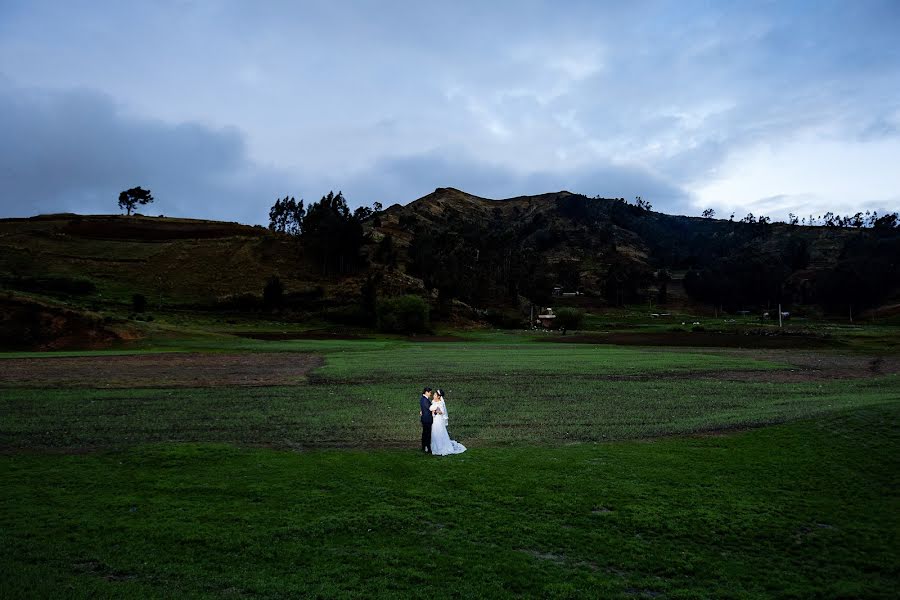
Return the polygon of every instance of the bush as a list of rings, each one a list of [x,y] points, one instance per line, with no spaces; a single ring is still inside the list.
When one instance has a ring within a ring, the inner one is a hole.
[[[263,293],[263,304],[269,309],[281,307],[284,297],[284,287],[280,280],[277,276],[273,275],[269,279],[265,285]]]
[[[141,313],[145,311],[147,304],[147,298],[142,294],[134,294],[132,297],[132,303],[133,311],[137,313]]]
[[[342,305],[327,308],[319,313],[320,317],[330,322],[344,325],[359,326],[372,326],[371,316],[358,305]]]
[[[488,309],[485,315],[485,318],[489,324],[498,329],[521,329],[524,325],[524,320],[520,316],[505,313],[495,309]]]
[[[228,295],[217,299],[215,303],[216,308],[223,310],[252,311],[257,310],[262,306],[262,299],[254,294],[248,293],[240,294]]]
[[[380,300],[376,306],[377,329],[384,332],[405,333],[420,333],[429,331],[429,306],[423,298],[413,294]]]
[[[584,317],[584,311],[579,309],[565,307],[557,310],[556,313],[556,324],[561,329],[566,330],[579,328],[583,321]]]

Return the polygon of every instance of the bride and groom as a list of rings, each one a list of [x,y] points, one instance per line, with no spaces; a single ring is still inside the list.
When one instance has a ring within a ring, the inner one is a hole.
[[[434,391],[429,387],[425,387],[420,400],[420,413],[422,428],[422,451],[428,453],[440,456],[463,453],[466,449],[464,445],[450,439],[447,429],[449,419],[443,392],[440,388]]]

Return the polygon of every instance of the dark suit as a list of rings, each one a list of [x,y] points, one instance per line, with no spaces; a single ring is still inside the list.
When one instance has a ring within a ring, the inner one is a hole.
[[[430,451],[431,435],[431,429],[433,421],[433,416],[430,410],[431,401],[423,394],[420,398],[421,421],[422,427],[422,437],[421,442],[423,451]]]

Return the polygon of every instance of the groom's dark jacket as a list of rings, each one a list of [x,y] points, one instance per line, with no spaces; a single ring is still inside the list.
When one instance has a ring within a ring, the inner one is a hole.
[[[431,403],[427,397],[423,394],[420,398],[421,420],[422,424],[429,424],[433,423],[433,416],[430,411],[430,407]]]

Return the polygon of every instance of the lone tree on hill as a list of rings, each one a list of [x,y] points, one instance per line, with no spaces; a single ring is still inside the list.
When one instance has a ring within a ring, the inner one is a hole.
[[[126,210],[129,217],[133,210],[139,205],[145,205],[153,202],[154,200],[149,190],[145,190],[140,187],[135,187],[119,193],[118,202],[119,208]]]
[[[702,213],[702,217],[705,218],[710,219],[714,217],[716,213],[714,209],[710,208],[706,208]]]

